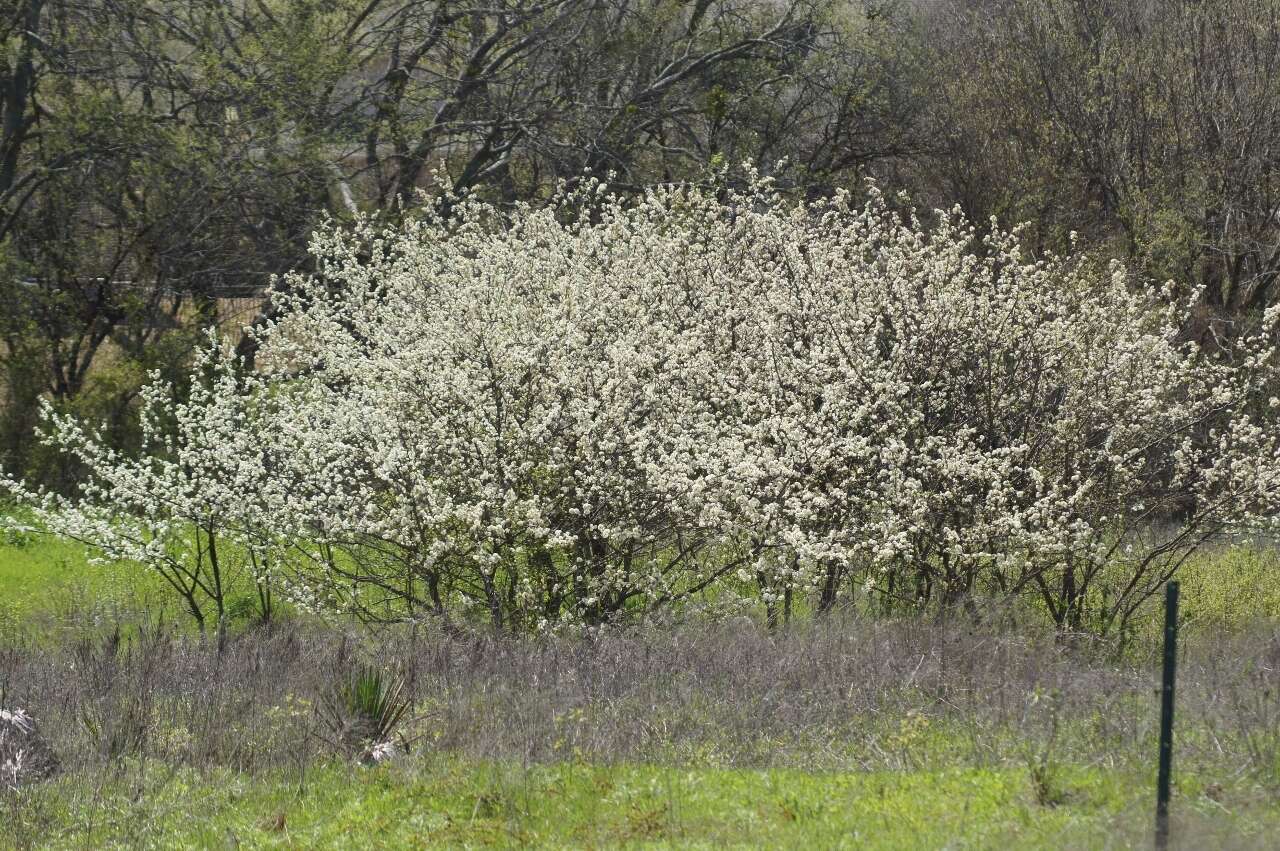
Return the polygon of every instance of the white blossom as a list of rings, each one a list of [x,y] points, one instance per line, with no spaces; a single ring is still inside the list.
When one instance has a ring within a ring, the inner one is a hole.
[[[1099,606],[1102,623],[1122,618],[1201,542],[1272,515],[1280,486],[1273,396],[1275,310],[1226,357],[1186,342],[1187,308],[1165,287],[1136,286],[1122,267],[1082,256],[1026,258],[1015,234],[995,227],[984,237],[957,212],[939,213],[934,227],[895,213],[877,192],[790,205],[759,179],[746,191],[656,188],[634,203],[617,199],[592,180],[548,206],[503,212],[473,199],[455,199],[449,219],[430,212],[391,232],[367,223],[314,235],[315,275],[289,275],[274,288],[279,317],[259,332],[261,372],[250,376],[208,353],[191,399],[178,405],[159,384],[148,391],[149,447],[141,461],[117,457],[82,425],[49,413],[50,439],[95,473],[77,500],[25,493],[52,529],[99,545],[105,553],[172,571],[172,541],[191,525],[215,528],[267,564],[293,599],[377,617],[478,606],[497,624],[592,622],[753,579],[765,599],[814,588],[825,605],[844,589],[949,603],[980,593],[1040,596],[1060,621],[1075,620],[1103,567],[1122,571],[1121,592]]]

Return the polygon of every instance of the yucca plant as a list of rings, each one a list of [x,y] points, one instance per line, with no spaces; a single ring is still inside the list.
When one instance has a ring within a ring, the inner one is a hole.
[[[332,737],[325,737],[330,744],[348,753],[373,754],[384,753],[411,704],[404,694],[405,684],[402,678],[391,675],[372,665],[362,665],[351,671],[319,704],[322,718]]]

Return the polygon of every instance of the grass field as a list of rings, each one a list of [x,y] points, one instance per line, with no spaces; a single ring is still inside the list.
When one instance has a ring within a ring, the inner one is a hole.
[[[299,773],[250,779],[226,771],[173,773],[127,765],[110,777],[68,779],[42,789],[27,803],[15,833],[53,847],[213,848],[347,848],[358,836],[360,847],[617,847],[688,848],[755,847],[897,849],[909,848],[1141,848],[1150,840],[1147,784],[1094,769],[1072,773],[1068,799],[1050,808],[1037,803],[1024,773],[1012,770],[959,769],[909,772],[822,773],[566,764],[524,767],[440,759],[407,767],[352,768],[330,764]],[[1205,796],[1182,804],[1175,826],[1181,847],[1263,848],[1280,833],[1280,811],[1262,801],[1230,811]]]
[[[747,625],[709,625],[554,642],[392,631],[375,635],[289,620],[266,632],[242,618],[224,654],[193,634],[159,581],[127,565],[89,566],[79,546],[23,535],[0,542],[0,704],[31,709],[64,761],[60,776],[0,795],[0,848],[509,847],[568,848],[1149,848],[1153,807],[1157,612],[1140,622],[1138,640],[1125,651],[1063,645],[1049,633],[986,633],[959,622],[836,620],[775,634]],[[1180,695],[1174,826],[1175,848],[1273,848],[1280,842],[1280,570],[1273,552],[1256,546],[1223,550],[1197,559],[1183,577],[1187,622]],[[409,754],[385,766],[364,767],[327,744],[317,707],[357,657],[400,673],[413,697]],[[165,628],[133,626],[123,639],[110,636],[114,625],[168,608]]]
[[[0,531],[0,625],[13,627],[70,609],[82,608],[88,599],[103,609],[118,608],[136,610],[163,599],[163,589],[156,577],[145,575],[133,565],[89,565],[87,548],[79,544],[32,533]]]
[[[66,632],[83,628],[86,617],[101,623],[128,622],[144,612],[155,618],[162,617],[184,628],[192,628],[174,593],[160,576],[131,563],[91,563],[91,549],[81,544],[34,532],[0,529],[0,636],[11,630],[30,633],[36,626],[45,639],[55,640]],[[241,620],[247,619],[252,608],[252,587],[233,588],[229,596],[230,610]]]

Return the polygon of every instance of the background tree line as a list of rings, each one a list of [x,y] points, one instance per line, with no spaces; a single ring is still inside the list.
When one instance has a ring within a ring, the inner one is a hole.
[[[1230,334],[1233,321],[1274,301],[1280,256],[1280,0],[505,0],[0,0],[0,387],[0,459],[10,471],[55,482],[74,474],[33,442],[38,397],[107,423],[111,442],[126,449],[136,441],[137,393],[150,369],[180,379],[196,335],[231,297],[253,298],[275,274],[306,266],[309,235],[322,221],[363,212],[394,220],[443,169],[456,186],[498,202],[544,199],[558,182],[612,171],[614,188],[633,191],[659,181],[702,181],[723,164],[756,161],[787,191],[816,198],[870,176],[924,208],[957,204],[975,221],[1031,222],[1026,237],[1036,250],[1069,250],[1073,242],[1124,258],[1144,273],[1202,289],[1195,335]]]

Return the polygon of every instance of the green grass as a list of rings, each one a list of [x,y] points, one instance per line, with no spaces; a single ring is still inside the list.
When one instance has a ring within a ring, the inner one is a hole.
[[[136,764],[92,783],[59,781],[29,792],[22,821],[11,824],[10,843],[37,837],[42,847],[239,848],[345,848],[358,837],[361,847],[410,848],[466,847],[827,848],[1140,848],[1150,841],[1149,778],[1123,778],[1098,770],[1076,770],[1063,778],[1063,802],[1049,807],[1038,802],[1025,769],[821,774],[817,773],[564,764],[532,767],[468,763],[442,757],[371,769],[332,764],[310,770],[251,779],[226,772],[143,770]],[[1184,847],[1260,847],[1280,830],[1280,811],[1261,803],[1226,806],[1202,796],[1177,800],[1175,827]]]
[[[83,607],[88,600],[100,605],[116,604],[133,608],[150,602],[162,604],[167,596],[161,579],[129,564],[94,565],[89,563],[89,551],[84,545],[36,533],[24,533],[0,530],[0,622],[17,620],[41,613],[55,613],[70,606]]]
[[[1211,549],[1194,555],[1177,574],[1180,585],[1180,617],[1184,627],[1193,633],[1206,630],[1229,630],[1264,619],[1280,620],[1280,553],[1276,549],[1236,545]],[[1153,636],[1161,632],[1161,609],[1158,601],[1147,607],[1143,621],[1144,628]]]
[[[194,623],[181,603],[180,598],[159,574],[131,562],[93,563],[91,547],[35,531],[17,531],[0,527],[0,637],[8,630],[23,629],[38,622],[44,638],[54,639],[66,613],[92,613],[104,621],[132,621],[145,611],[151,618],[162,617],[168,622],[194,628]],[[242,579],[228,592],[228,608],[234,620],[247,620],[254,615],[256,602],[251,584]]]

